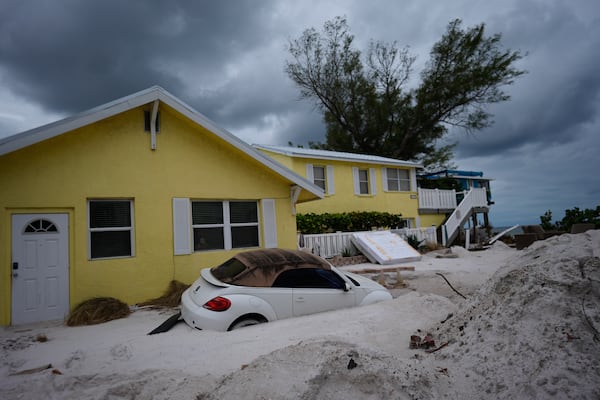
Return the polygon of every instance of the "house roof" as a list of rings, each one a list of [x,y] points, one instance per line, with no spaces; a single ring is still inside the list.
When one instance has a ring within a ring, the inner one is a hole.
[[[480,171],[453,170],[447,169],[434,172],[422,174],[421,177],[429,179],[449,178],[462,179],[470,179],[484,181],[490,181],[494,178],[483,177],[484,173]]]
[[[147,89],[96,107],[67,118],[23,132],[4,138],[0,140],[0,156],[4,155],[82,127],[135,108],[159,100],[199,125],[204,127],[218,137],[246,154],[261,164],[270,169],[292,183],[311,193],[318,198],[323,198],[324,194],[321,188],[262,153],[212,121],[158,85]]]
[[[384,157],[379,156],[335,151],[312,149],[301,148],[285,146],[276,146],[252,144],[255,148],[297,158],[307,158],[353,162],[370,163],[386,165],[409,167],[422,168],[422,164]]]

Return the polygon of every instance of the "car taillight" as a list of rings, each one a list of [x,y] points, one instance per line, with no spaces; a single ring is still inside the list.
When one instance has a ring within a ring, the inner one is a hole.
[[[231,304],[230,300],[226,298],[218,296],[210,300],[203,305],[203,307],[209,310],[214,311],[224,311],[230,308]]]

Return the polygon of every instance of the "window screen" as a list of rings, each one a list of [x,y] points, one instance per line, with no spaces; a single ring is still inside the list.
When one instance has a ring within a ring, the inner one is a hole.
[[[358,172],[359,184],[359,188],[360,194],[369,194],[369,171],[365,169],[360,169]]]
[[[313,166],[313,182],[319,187],[325,191],[326,189],[326,182],[325,167],[323,166]]]
[[[90,200],[88,204],[89,208],[89,253],[91,259],[118,257],[127,257],[133,255],[132,201],[126,200]]]
[[[197,251],[238,248],[259,247],[258,205],[256,201],[192,201],[192,222],[194,241],[194,250]]]
[[[404,169],[388,168],[387,171],[387,185],[389,191],[410,191],[410,176],[409,171]]]
[[[194,225],[199,224],[223,224],[223,202],[206,202],[192,202],[192,221]]]

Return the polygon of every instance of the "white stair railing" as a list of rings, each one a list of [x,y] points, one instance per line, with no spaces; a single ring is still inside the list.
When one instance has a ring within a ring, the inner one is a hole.
[[[474,208],[487,207],[487,194],[485,188],[471,188],[465,195],[463,199],[453,212],[448,218],[446,222],[442,227],[442,244],[446,246],[450,243],[458,232],[458,230],[471,215]]]

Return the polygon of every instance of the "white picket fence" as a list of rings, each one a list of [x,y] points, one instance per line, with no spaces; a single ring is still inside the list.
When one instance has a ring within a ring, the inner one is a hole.
[[[328,258],[348,252],[353,255],[358,252],[351,241],[351,236],[353,232],[334,232],[336,233],[298,235],[298,241],[299,247],[309,249],[315,254],[322,256],[320,257]],[[419,241],[424,241],[433,243],[437,243],[437,237],[435,227],[429,227],[425,228],[408,228],[391,230],[405,239],[412,235],[416,236]]]

